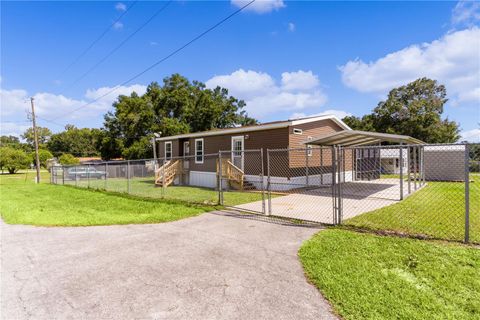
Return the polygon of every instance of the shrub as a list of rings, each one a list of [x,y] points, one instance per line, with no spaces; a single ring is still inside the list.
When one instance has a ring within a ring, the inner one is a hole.
[[[20,149],[14,149],[10,147],[2,147],[0,150],[0,167],[2,171],[5,167],[9,173],[12,174],[16,173],[19,169],[23,169],[28,167],[31,163],[30,157],[28,156],[26,152]]]
[[[59,163],[63,165],[72,165],[79,164],[79,160],[72,155],[67,153],[65,153],[61,155],[59,159]]]

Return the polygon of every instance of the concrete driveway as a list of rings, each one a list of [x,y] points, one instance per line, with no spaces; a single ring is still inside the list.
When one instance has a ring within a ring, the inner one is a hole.
[[[303,241],[312,236],[319,229],[268,222],[238,214],[225,212],[214,212],[192,218],[165,224],[66,228],[49,228],[1,224],[2,247],[1,292],[1,319],[334,319],[329,306],[315,288],[307,282],[297,256],[297,251]]]

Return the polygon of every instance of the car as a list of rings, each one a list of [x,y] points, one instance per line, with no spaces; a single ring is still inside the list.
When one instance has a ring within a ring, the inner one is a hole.
[[[67,170],[67,175],[69,179],[73,180],[88,179],[86,178],[93,179],[104,179],[107,177],[107,173],[104,171],[97,170],[96,168],[92,167],[74,167]]]

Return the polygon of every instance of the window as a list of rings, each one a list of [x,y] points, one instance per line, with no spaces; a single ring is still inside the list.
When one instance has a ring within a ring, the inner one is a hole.
[[[313,146],[308,144],[307,145],[307,156],[311,157],[313,153]],[[313,140],[313,137],[309,136],[307,138],[308,142],[309,141]]]
[[[165,160],[171,160],[172,156],[172,142],[170,141],[166,142],[165,143]]]
[[[302,129],[294,128],[293,130],[293,134],[297,134],[300,135],[304,132],[303,131]]]
[[[195,139],[195,163],[203,163],[204,161],[204,142],[203,138],[199,139]]]

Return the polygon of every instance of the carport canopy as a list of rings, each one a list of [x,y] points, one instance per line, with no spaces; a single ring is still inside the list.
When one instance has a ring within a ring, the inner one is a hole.
[[[364,131],[354,130],[344,130],[327,135],[319,138],[304,142],[304,144],[326,146],[332,146],[336,145],[341,146],[352,146],[373,145],[382,142],[392,142],[402,144],[424,144],[424,142],[410,136],[382,133]]]

